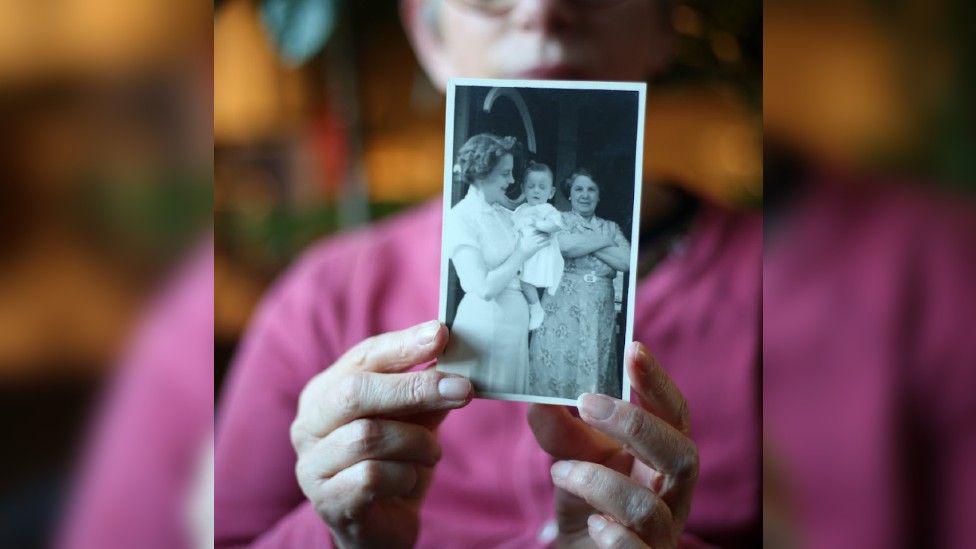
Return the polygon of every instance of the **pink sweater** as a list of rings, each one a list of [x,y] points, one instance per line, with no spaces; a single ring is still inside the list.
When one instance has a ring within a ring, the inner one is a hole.
[[[262,304],[240,349],[219,415],[216,449],[216,546],[323,547],[330,545],[328,528],[304,499],[296,483],[288,429],[303,385],[353,344],[372,334],[402,328],[437,316],[440,237],[439,201],[370,229],[338,237],[309,251],[277,284]],[[762,220],[712,209],[700,218],[686,253],[671,258],[640,283],[636,297],[635,338],[647,343],[669,370],[692,405],[694,437],[700,448],[701,474],[687,530],[713,541],[732,539],[758,530],[760,488],[759,347]],[[450,413],[438,432],[444,451],[422,511],[419,547],[524,547],[547,544],[546,527],[553,517],[553,489],[549,472],[550,458],[539,448],[527,424],[526,405],[478,399],[465,408]]]
[[[692,433],[701,453],[701,473],[686,536],[729,546],[755,539],[759,526],[760,424],[764,432],[765,490],[770,496],[764,526],[794,547],[976,546],[976,474],[972,465],[976,456],[976,218],[971,207],[934,202],[919,194],[818,186],[769,234],[760,272],[762,240],[760,218],[708,209],[698,221],[684,253],[675,254],[638,285],[635,337],[651,346],[692,404]],[[288,429],[302,385],[347,347],[367,335],[436,317],[439,259],[439,206],[431,205],[379,226],[313,248],[269,293],[241,348],[219,416],[216,467],[216,532],[217,546],[328,547],[328,529],[303,501],[294,477]],[[105,415],[61,545],[74,548],[186,548],[185,493],[210,423],[212,384],[212,253],[207,249],[162,300],[137,341]],[[450,414],[440,431],[445,452],[423,511],[421,547],[534,546],[552,511],[548,463],[525,426],[524,405],[477,400],[467,408]],[[763,417],[759,418],[761,374]]]

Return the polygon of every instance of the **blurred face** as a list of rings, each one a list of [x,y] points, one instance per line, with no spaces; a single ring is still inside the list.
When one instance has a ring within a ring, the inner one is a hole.
[[[482,192],[487,203],[492,204],[498,203],[502,200],[506,188],[514,182],[512,174],[513,164],[513,157],[509,153],[500,158],[498,162],[489,174],[483,179],[478,180],[476,184]]]
[[[661,10],[656,0],[440,0],[429,0],[427,7],[434,18],[409,17],[408,22],[415,47],[425,67],[434,81],[443,87],[448,77],[455,76],[499,78],[588,79],[643,81],[662,69],[670,53],[670,39],[661,20]],[[414,0],[406,4],[419,13],[424,4],[423,0]]]
[[[547,202],[553,197],[555,190],[553,186],[552,177],[546,172],[540,172],[534,171],[528,173],[523,184],[523,190],[526,200],[529,205],[536,205]]]
[[[594,213],[596,207],[599,201],[599,188],[591,178],[586,176],[577,176],[570,189],[570,200],[573,211],[585,217],[591,217]]]

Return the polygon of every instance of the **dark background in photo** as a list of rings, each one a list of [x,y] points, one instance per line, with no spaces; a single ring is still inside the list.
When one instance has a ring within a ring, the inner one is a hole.
[[[635,91],[525,88],[508,88],[505,93],[515,92],[523,100],[534,131],[536,152],[529,151],[526,125],[510,95],[500,95],[490,105],[490,111],[484,111],[485,99],[493,88],[481,86],[457,86],[455,93],[454,132],[453,148],[454,156],[469,137],[481,133],[517,137],[520,146],[515,159],[515,182],[508,190],[509,197],[515,198],[521,194],[522,174],[529,159],[547,164],[554,172],[557,194],[551,202],[559,209],[565,211],[570,209],[568,198],[562,191],[562,183],[575,168],[582,167],[592,173],[601,190],[600,202],[596,211],[597,216],[617,222],[625,234],[630,234],[634,193],[638,96]],[[452,206],[462,199],[467,190],[465,185],[455,183]]]

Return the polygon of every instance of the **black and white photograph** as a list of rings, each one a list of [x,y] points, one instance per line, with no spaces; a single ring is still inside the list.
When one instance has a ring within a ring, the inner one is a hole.
[[[602,393],[619,399],[629,394],[629,382],[623,368],[624,346],[631,339],[642,165],[645,83],[452,79],[448,84],[446,126],[440,301],[440,318],[451,330],[450,343],[437,365],[441,371],[469,377],[479,398],[573,405],[582,393]]]

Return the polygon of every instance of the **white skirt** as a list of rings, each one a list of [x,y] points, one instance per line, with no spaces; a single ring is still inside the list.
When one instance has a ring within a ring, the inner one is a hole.
[[[521,291],[509,288],[503,291],[492,300],[486,301],[472,294],[466,294],[461,300],[452,326],[448,347],[439,362],[439,370],[468,377],[477,393],[524,393],[526,389],[528,365],[528,305]]]

